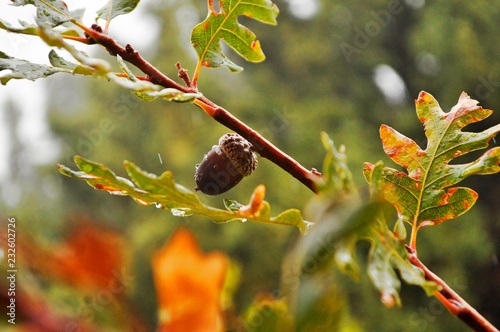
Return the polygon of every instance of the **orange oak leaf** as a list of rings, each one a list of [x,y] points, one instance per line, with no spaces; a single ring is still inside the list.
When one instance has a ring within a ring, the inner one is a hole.
[[[153,275],[157,294],[159,321],[158,331],[188,331],[192,332],[201,331],[223,331],[224,326],[221,305],[221,296],[226,275],[229,265],[229,259],[224,253],[216,252],[205,254],[201,252],[195,238],[188,230],[181,228],[176,231],[165,245],[154,254],[152,258]]]
[[[114,231],[95,224],[84,217],[79,217],[79,222],[73,226],[69,234],[62,243],[48,247],[31,239],[22,248],[27,264],[49,278],[62,281],[79,289],[120,289],[124,286],[120,282],[120,276],[124,263],[124,245],[122,236]]]
[[[473,162],[459,163],[455,159],[474,151],[487,148],[490,142],[500,131],[500,123],[481,132],[471,132],[464,129],[467,125],[483,120],[494,112],[478,105],[478,101],[470,98],[465,92],[461,94],[457,103],[449,112],[444,112],[435,98],[423,90],[415,102],[418,119],[423,124],[428,143],[424,150],[415,141],[386,125],[381,126],[380,135],[385,153],[395,162],[405,168],[406,172],[384,166],[381,173],[382,179],[378,184],[372,182],[377,165],[366,163],[364,173],[368,183],[376,185],[384,193],[384,197],[395,206],[401,219],[412,226],[410,245],[415,249],[417,232],[420,228],[439,224],[447,220],[454,219],[468,211],[476,202],[478,194],[470,188],[454,186],[471,175],[486,175],[500,172],[500,147],[491,148]]]
[[[264,185],[260,184],[255,189],[250,200],[249,204],[240,208],[237,212],[240,215],[245,217],[249,217],[257,215],[263,207],[263,202],[265,195],[266,191],[266,187]]]

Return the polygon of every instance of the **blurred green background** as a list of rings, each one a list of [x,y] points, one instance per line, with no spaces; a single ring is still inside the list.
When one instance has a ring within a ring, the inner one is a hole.
[[[320,131],[326,131],[335,142],[346,146],[351,169],[360,188],[366,187],[362,174],[363,162],[383,160],[388,165],[394,166],[383,153],[378,136],[379,125],[385,123],[417,141],[424,148],[426,143],[422,126],[416,117],[413,101],[421,90],[432,93],[446,112],[456,103],[461,92],[465,91],[483,106],[496,111],[489,119],[473,126],[470,130],[483,130],[500,122],[500,54],[498,6],[489,1],[319,1],[290,1],[275,1],[281,11],[275,28],[244,18],[239,20],[258,35],[267,58],[262,64],[248,64],[228,49],[229,58],[245,68],[241,74],[232,74],[224,70],[202,69],[199,87],[203,94],[230,111],[308,168],[321,169],[325,151],[320,142]],[[206,219],[194,217],[176,218],[167,211],[140,206],[130,199],[95,191],[85,183],[64,177],[56,171],[55,163],[73,167],[72,157],[76,154],[105,164],[122,176],[127,176],[121,163],[127,159],[155,175],[171,169],[178,183],[193,189],[195,166],[227,130],[191,105],[156,101],[147,103],[101,79],[59,76],[50,78],[50,127],[61,146],[56,162],[23,171],[30,157],[23,153],[18,132],[11,132],[11,182],[23,192],[16,205],[0,200],[2,222],[14,215],[18,221],[20,241],[25,236],[45,244],[55,252],[74,224],[88,220],[120,233],[125,241],[128,271],[136,279],[126,293],[139,318],[152,330],[156,323],[156,302],[150,266],[150,256],[178,226],[185,225],[196,234],[204,251],[223,250],[242,268],[241,283],[235,297],[236,311],[243,312],[257,294],[278,292],[282,259],[299,235],[296,229],[261,224],[241,223],[217,225]],[[500,265],[500,236],[499,175],[468,178],[463,184],[476,190],[480,196],[474,208],[462,217],[422,231],[419,237],[419,257],[496,326],[500,326]],[[402,291],[403,308],[387,309],[382,305],[374,288],[364,279],[358,283],[347,281],[352,315],[366,331],[468,331],[465,326],[420,289],[404,285]],[[149,61],[171,77],[177,76],[174,64],[179,61],[191,74],[197,62],[189,41],[189,30],[206,16],[206,2],[201,0],[171,0],[144,4],[158,18],[159,30],[158,43],[144,52]],[[256,185],[264,183],[273,214],[288,208],[304,208],[313,195],[310,191],[269,161],[260,159],[257,172],[223,196],[246,203]],[[28,283],[33,277],[53,302],[77,309],[88,295],[81,292],[70,304],[57,288],[34,271],[19,281]],[[16,127],[16,108],[3,105],[3,109],[12,129]],[[223,208],[221,197],[201,196],[203,202]],[[106,58],[105,50],[96,54]]]

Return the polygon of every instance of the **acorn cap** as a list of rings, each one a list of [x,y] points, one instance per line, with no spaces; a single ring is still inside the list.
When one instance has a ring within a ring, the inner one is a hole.
[[[248,141],[238,134],[234,133],[228,133],[219,138],[219,144],[220,148],[224,153],[228,157],[232,164],[239,173],[244,176],[249,176],[257,167],[258,161],[252,145]]]

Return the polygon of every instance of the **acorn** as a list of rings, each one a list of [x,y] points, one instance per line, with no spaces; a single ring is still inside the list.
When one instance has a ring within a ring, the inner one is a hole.
[[[258,163],[256,154],[254,148],[246,139],[235,133],[229,133],[222,136],[219,140],[219,144],[213,146],[211,150],[206,154],[200,164],[196,165],[196,171],[194,178],[197,186],[193,189],[199,190],[208,195],[216,195],[224,193],[238,184],[245,176],[249,176],[256,168]]]

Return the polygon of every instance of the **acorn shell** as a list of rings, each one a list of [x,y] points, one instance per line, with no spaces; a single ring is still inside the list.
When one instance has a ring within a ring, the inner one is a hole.
[[[257,168],[257,158],[253,149],[252,145],[238,134],[224,134],[219,141],[219,145],[213,146],[211,150],[205,156],[201,163],[197,166],[194,178],[196,183],[195,190],[199,190],[208,195],[216,195],[224,193],[236,185],[246,176],[250,175]]]
[[[253,146],[245,139],[239,135],[234,133],[229,133],[222,136],[219,140],[219,145],[221,149],[229,159],[238,172],[244,176],[248,176],[253,173],[257,166],[258,162],[256,155],[255,155]]]

